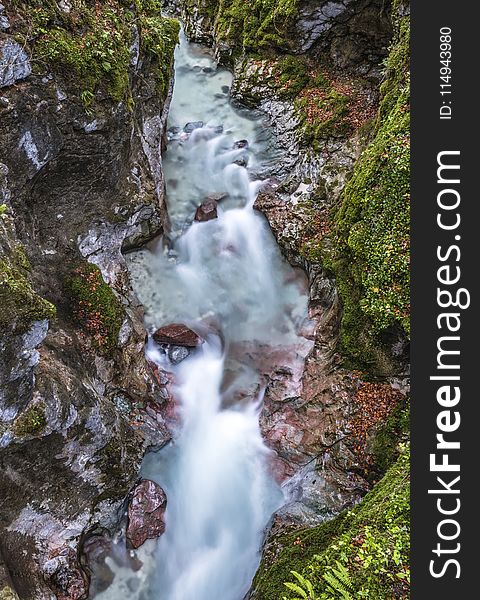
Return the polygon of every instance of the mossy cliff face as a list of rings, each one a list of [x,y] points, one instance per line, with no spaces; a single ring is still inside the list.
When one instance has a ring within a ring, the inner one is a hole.
[[[220,58],[230,62],[241,55],[255,55],[272,56],[278,53],[300,55],[307,53],[314,55],[318,61],[330,62],[343,68],[360,68],[367,72],[375,62],[384,53],[386,40],[390,33],[389,6],[380,0],[352,0],[340,2],[303,0],[254,0],[250,3],[239,0],[168,0],[165,5],[180,7],[187,34],[198,41],[213,42]]]
[[[409,455],[407,449],[382,479],[358,506],[315,528],[299,530],[279,536],[269,542],[264,550],[262,563],[253,582],[250,598],[256,600],[277,600],[281,598],[293,598],[299,595],[289,591],[284,582],[298,582],[290,571],[296,571],[310,581],[317,597],[327,600],[337,598],[342,585],[352,598],[367,598],[373,600],[383,600],[409,598],[410,571],[409,566],[409,513],[410,509],[409,478]],[[343,576],[336,576],[334,569]]]
[[[381,89],[382,96],[371,142],[362,154],[342,195],[339,206],[332,219],[332,233],[319,250],[325,264],[335,275],[344,307],[341,337],[343,351],[359,366],[381,372],[389,367],[384,362],[382,349],[388,341],[388,336],[399,339],[399,350],[410,331],[409,226],[409,159],[409,123],[409,17],[396,14],[395,22],[395,37],[388,57],[385,63],[386,79]]]
[[[234,66],[233,99],[264,111],[276,133],[278,156],[271,182],[260,194],[255,207],[264,213],[287,260],[307,271],[310,287],[310,315],[314,323],[314,344],[296,388],[282,389],[281,377],[266,393],[260,423],[266,443],[277,452],[279,470],[288,481],[292,501],[275,515],[265,546],[262,560],[250,597],[261,600],[289,597],[283,582],[292,581],[291,569],[311,576],[318,595],[326,599],[335,597],[323,575],[335,577],[331,567],[347,569],[353,597],[380,598],[404,597],[408,592],[407,455],[350,515],[341,511],[355,505],[408,447],[407,379],[405,375],[408,320],[408,9],[404,2],[295,2],[287,3],[181,0],[173,3],[182,12],[188,36],[212,44],[220,60]],[[375,504],[384,492],[388,522],[375,513]],[[259,175],[272,176],[272,169]]]
[[[42,2],[13,0],[3,8],[0,38],[0,427],[0,565],[0,590],[14,589],[22,600],[50,599],[54,593],[66,600],[86,598],[88,579],[78,562],[78,544],[84,531],[98,523],[110,529],[116,526],[114,516],[136,478],[145,449],[151,445],[162,446],[170,437],[160,412],[169,397],[144,359],[145,332],[141,310],[133,295],[121,251],[138,245],[168,227],[165,211],[161,151],[172,82],[173,53],[178,33],[178,22],[163,18],[155,0]]]

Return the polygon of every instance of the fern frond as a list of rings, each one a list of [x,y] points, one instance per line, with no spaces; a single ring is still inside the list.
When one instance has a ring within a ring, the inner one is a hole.
[[[351,595],[354,591],[347,568],[338,561],[336,561],[336,568],[331,567],[329,571],[323,574],[323,578],[331,589],[334,594],[339,594],[343,600],[353,600],[353,596]]]
[[[292,591],[298,594],[305,600],[307,600],[308,597],[306,592],[298,585],[294,583],[288,582],[283,585]]]

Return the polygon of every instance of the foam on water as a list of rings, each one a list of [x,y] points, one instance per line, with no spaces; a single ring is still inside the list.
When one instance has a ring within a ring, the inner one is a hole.
[[[176,54],[176,80],[169,120],[171,136],[164,162],[169,214],[172,224],[170,247],[158,244],[155,250],[144,249],[127,257],[134,287],[146,310],[146,323],[149,329],[180,321],[198,329],[209,323],[204,345],[172,369],[176,383],[175,395],[180,401],[180,424],[173,443],[159,453],[150,453],[145,459],[142,475],[156,480],[167,492],[166,532],[157,543],[147,543],[139,552],[144,567],[137,574],[110,561],[116,574],[114,583],[96,598],[104,600],[243,600],[258,565],[264,530],[273,512],[282,504],[283,494],[269,472],[269,451],[263,443],[258,421],[262,393],[251,365],[235,369],[232,376],[243,389],[251,383],[256,392],[242,401],[225,404],[222,389],[226,368],[226,349],[236,343],[267,344],[271,347],[295,344],[298,332],[307,315],[307,297],[280,253],[265,219],[252,208],[261,183],[251,173],[272,159],[268,149],[273,147],[260,115],[233,110],[227,96],[232,77],[228,71],[216,69],[210,55],[197,46],[187,44],[183,36]],[[218,206],[218,218],[207,222],[192,222],[196,207],[211,193],[229,194]],[[204,125],[188,135],[182,132],[186,122],[203,121]],[[150,341],[149,357],[163,364],[165,359]],[[248,148],[234,148],[234,141],[248,139]],[[248,157],[248,170],[232,161]]]

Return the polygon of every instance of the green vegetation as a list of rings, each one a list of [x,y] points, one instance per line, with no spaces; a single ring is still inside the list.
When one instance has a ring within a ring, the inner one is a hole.
[[[45,414],[45,405],[38,404],[29,408],[21,414],[15,421],[13,431],[16,436],[31,436],[39,434],[45,429],[47,422]]]
[[[34,321],[54,318],[56,311],[54,306],[35,292],[29,280],[30,265],[22,246],[16,245],[11,252],[3,254],[0,258],[0,329],[6,328],[13,325],[14,332],[18,334],[26,332]]]
[[[160,2],[156,0],[134,0],[131,4],[120,0],[106,0],[95,2],[84,0],[72,0],[72,10],[68,13],[63,12],[53,0],[15,0],[13,4],[21,18],[17,31],[31,47],[35,66],[40,69],[45,64],[55,67],[74,79],[81,89],[82,100],[87,105],[93,101],[98,87],[102,85],[113,100],[131,102],[129,80],[130,50],[133,40],[134,25],[138,27],[142,46],[146,54],[155,60],[159,94],[166,97],[173,58],[173,50],[178,38],[179,25],[177,21],[162,17],[160,13]]]
[[[67,293],[71,302],[71,308],[74,319],[79,322],[91,339],[95,348],[104,354],[111,354],[117,346],[119,332],[124,318],[124,309],[113,291],[104,280],[98,267],[87,262],[75,268],[73,274],[66,282]]]
[[[262,600],[277,600],[281,598],[309,598],[319,600],[336,600],[349,597],[340,593],[342,588],[354,598],[365,598],[371,600],[390,600],[409,597],[409,453],[406,449],[379,483],[365,497],[355,508],[312,529],[304,529],[280,536],[274,540],[275,548],[268,547],[254,581],[255,598]],[[307,592],[306,597],[297,589],[290,588],[292,594],[286,594],[285,582],[290,582]],[[291,571],[297,572],[313,587],[313,595],[308,589]]]
[[[178,21],[174,19],[159,17],[159,9],[157,0],[136,0],[138,10],[142,44],[143,49],[151,56],[155,58],[156,64],[155,72],[157,84],[157,88],[162,98],[166,98],[169,88],[174,57],[174,50],[177,43],[180,26]]]
[[[0,590],[0,600],[18,600],[18,596],[17,595],[11,588],[7,586]]]
[[[358,366],[381,372],[381,335],[395,327],[400,327],[408,336],[410,315],[409,268],[409,122],[409,19],[405,17],[396,21],[396,37],[385,64],[387,78],[382,87],[382,96],[373,139],[356,164],[352,177],[345,188],[341,204],[333,220],[333,236],[318,249],[326,267],[335,274],[344,309],[342,325],[342,349]]]
[[[274,83],[275,89],[281,98],[290,99],[295,99],[302,90],[310,83],[311,79],[306,62],[303,58],[290,55],[285,55],[278,59],[275,64],[273,69]]]
[[[398,458],[409,438],[410,426],[410,414],[409,399],[405,398],[403,402],[400,403],[395,407],[390,415],[375,434],[372,449],[373,466],[372,467],[375,473],[385,473],[394,463]]]
[[[237,54],[243,50],[247,52],[255,52],[261,50],[275,49],[279,47],[285,47],[285,34],[298,12],[298,0],[252,0],[248,2],[244,0],[206,0],[201,4],[202,15],[206,15],[213,24],[215,38],[220,42],[225,42],[232,46]],[[186,10],[192,12],[199,4],[197,0],[185,0]]]

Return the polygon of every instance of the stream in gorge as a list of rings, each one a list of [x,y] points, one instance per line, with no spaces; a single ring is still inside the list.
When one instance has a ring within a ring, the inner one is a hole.
[[[229,94],[233,74],[216,65],[208,49],[187,42],[183,33],[175,57],[175,84],[168,122],[169,142],[163,161],[171,228],[168,246],[164,239],[126,256],[134,288],[145,309],[146,326],[150,334],[163,325],[183,323],[198,333],[205,342],[181,360],[173,360],[150,337],[146,354],[164,370],[173,373],[178,416],[172,426],[174,441],[162,450],[146,455],[141,476],[155,480],[167,493],[166,532],[156,541],[148,541],[137,553],[143,566],[136,572],[109,559],[116,578],[108,588],[94,596],[101,600],[242,600],[249,589],[259,561],[262,542],[271,515],[287,501],[272,472],[273,452],[264,445],[258,421],[266,382],[255,362],[285,348],[306,347],[299,333],[307,321],[308,298],[304,276],[285,262],[265,218],[252,207],[258,192],[279,155],[263,114],[231,106]],[[205,199],[214,195],[218,201],[217,217],[203,222],[194,221],[195,210]]]

